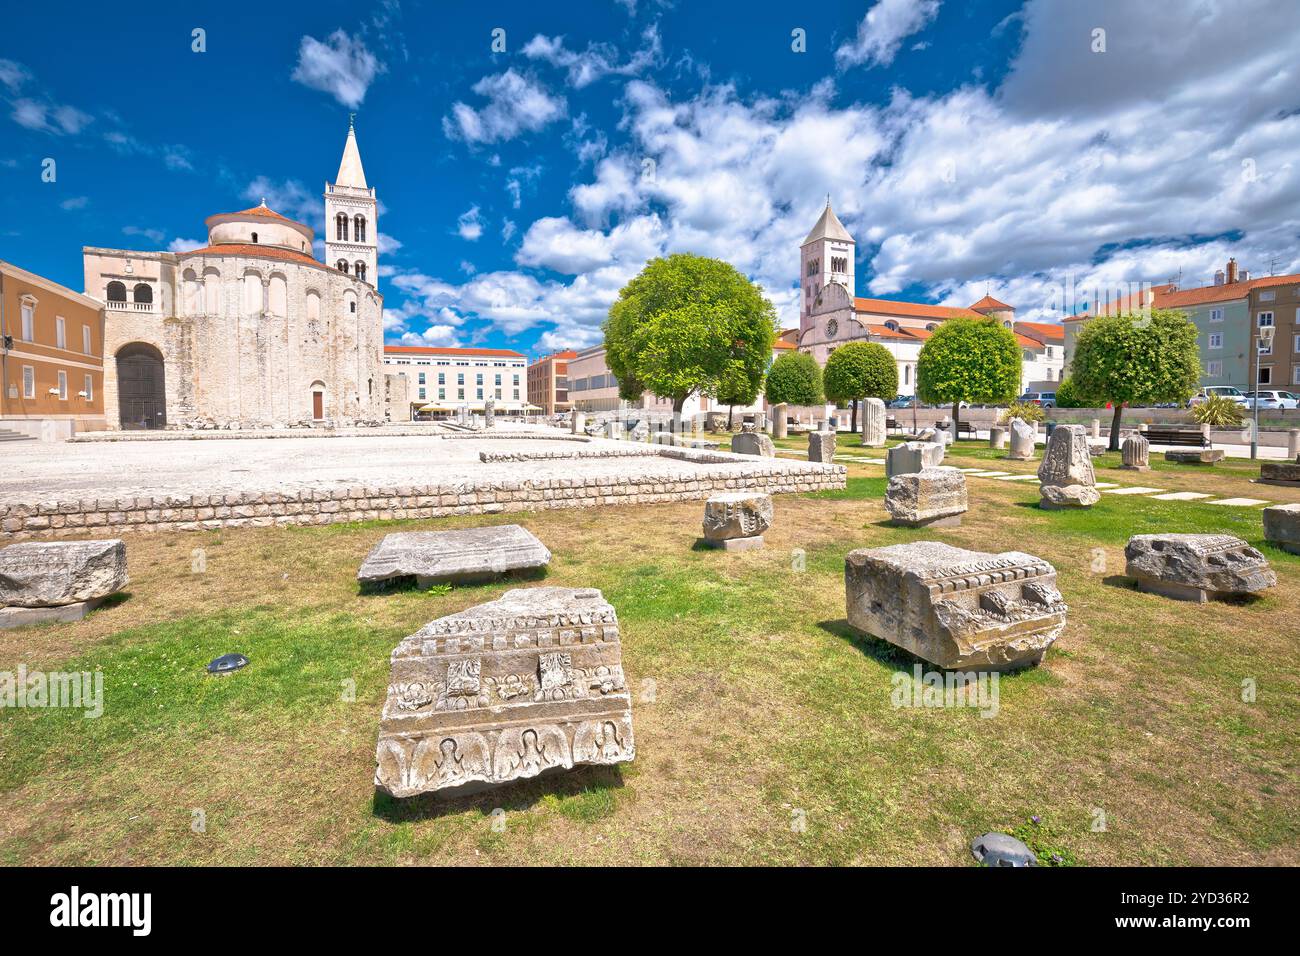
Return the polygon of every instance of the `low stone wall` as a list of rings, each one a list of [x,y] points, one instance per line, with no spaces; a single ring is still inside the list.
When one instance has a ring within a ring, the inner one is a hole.
[[[575,449],[571,450],[534,452],[523,451],[511,452],[498,452],[480,451],[479,456],[480,462],[487,463],[547,461],[574,459],[600,459],[642,457],[659,457],[660,451],[653,447],[635,447],[617,448]]]
[[[694,500],[724,491],[753,490],[774,493],[802,493],[846,487],[845,466],[809,464],[797,468],[782,462],[783,468],[756,466],[702,474],[697,477],[633,476],[601,476],[536,480],[500,480],[417,487],[358,487],[304,490],[297,492],[247,492],[209,496],[198,495],[41,502],[33,504],[0,504],[0,539],[114,537],[131,532],[212,530],[224,528],[309,525],[366,520],[419,519],[445,516]],[[736,464],[731,458],[718,463]]]

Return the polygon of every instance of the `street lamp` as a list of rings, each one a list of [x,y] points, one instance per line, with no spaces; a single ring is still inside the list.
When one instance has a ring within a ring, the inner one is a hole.
[[[1255,353],[1256,357],[1255,366],[1254,387],[1252,391],[1253,421],[1251,432],[1251,460],[1258,459],[1258,438],[1259,404],[1260,398],[1258,386],[1259,382],[1260,358],[1266,348],[1271,349],[1274,331],[1274,326],[1260,326],[1259,331],[1259,341],[1256,345]]]

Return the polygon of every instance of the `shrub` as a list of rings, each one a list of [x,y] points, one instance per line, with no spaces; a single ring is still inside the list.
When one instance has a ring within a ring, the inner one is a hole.
[[[1236,428],[1243,426],[1244,416],[1244,407],[1237,402],[1222,395],[1212,394],[1204,402],[1193,406],[1193,416],[1198,423],[1217,428]]]
[[[1039,405],[1029,402],[1015,401],[999,415],[999,423],[1004,424],[1017,417],[1026,422],[1042,422],[1045,417],[1044,409]]]
[[[1056,391],[1056,408],[1072,408],[1089,407],[1089,403],[1078,393],[1072,378],[1067,377],[1058,384]]]

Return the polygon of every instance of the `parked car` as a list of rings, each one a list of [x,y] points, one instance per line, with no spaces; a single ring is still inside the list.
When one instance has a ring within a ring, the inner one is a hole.
[[[1019,397],[1018,401],[1025,403],[1030,403],[1038,405],[1044,408],[1053,408],[1056,404],[1056,392],[1034,392],[1030,391],[1025,393]]]
[[[886,403],[886,407],[894,409],[903,409],[912,408],[915,404],[915,400],[914,396],[906,396],[900,395]]]
[[[1210,395],[1215,395],[1233,400],[1244,406],[1247,402],[1246,396],[1238,389],[1232,386],[1207,386],[1200,389],[1193,395],[1188,404],[1193,406],[1204,403]]]
[[[1294,409],[1300,406],[1300,397],[1287,391],[1269,390],[1261,390],[1244,397],[1244,403],[1247,408],[1253,409],[1257,400],[1260,409]]]

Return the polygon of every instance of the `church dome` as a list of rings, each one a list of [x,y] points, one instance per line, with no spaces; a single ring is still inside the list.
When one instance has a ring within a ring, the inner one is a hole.
[[[210,246],[218,246],[226,244],[261,245],[284,249],[300,254],[311,255],[314,231],[304,224],[299,223],[268,208],[264,200],[258,206],[236,212],[219,214],[208,217],[204,222],[208,230]]]

